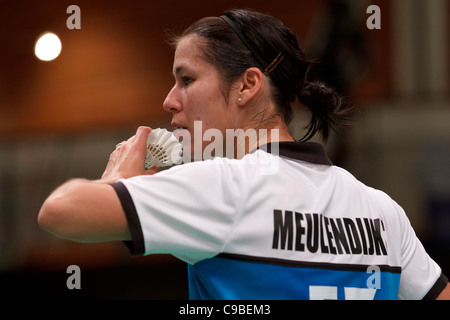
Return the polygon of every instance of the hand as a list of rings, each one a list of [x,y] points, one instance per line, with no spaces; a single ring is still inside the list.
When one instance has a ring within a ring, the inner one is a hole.
[[[159,168],[153,167],[148,170],[145,170],[145,159],[147,152],[147,138],[152,129],[148,127],[141,126],[137,130],[135,135],[120,144],[111,154],[107,165],[101,180],[116,181],[122,178],[129,178],[133,176],[155,174]]]

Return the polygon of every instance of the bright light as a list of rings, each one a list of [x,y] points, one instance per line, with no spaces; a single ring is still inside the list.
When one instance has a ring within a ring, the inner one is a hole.
[[[45,61],[49,61],[55,59],[60,54],[62,46],[60,40],[57,35],[51,33],[47,33],[39,37],[36,43],[35,48],[35,55],[41,60]]]

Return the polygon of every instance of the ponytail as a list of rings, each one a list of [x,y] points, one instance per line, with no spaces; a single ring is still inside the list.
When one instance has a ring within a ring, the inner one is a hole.
[[[322,138],[325,142],[328,140],[331,130],[335,130],[339,126],[351,125],[351,119],[350,115],[351,107],[339,93],[334,89],[327,86],[324,82],[317,80],[305,82],[298,92],[297,97],[298,100],[311,111],[311,119],[307,127],[307,132],[300,141],[308,141],[318,132],[321,134]]]

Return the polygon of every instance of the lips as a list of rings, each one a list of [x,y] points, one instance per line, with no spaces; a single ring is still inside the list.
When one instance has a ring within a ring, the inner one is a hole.
[[[171,124],[174,129],[186,129],[188,128],[184,127],[181,125],[175,122],[172,122]]]
[[[183,126],[182,125],[172,121],[172,123],[171,124],[174,129],[174,132],[175,136],[178,140],[183,141],[185,136],[189,132],[187,128]]]

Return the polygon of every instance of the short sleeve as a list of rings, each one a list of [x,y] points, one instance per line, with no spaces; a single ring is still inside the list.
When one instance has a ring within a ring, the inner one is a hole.
[[[403,211],[402,234],[402,272],[400,282],[398,298],[404,300],[415,300],[435,298],[442,290],[448,281],[438,264],[428,255],[424,247],[416,235],[409,221]]]
[[[133,254],[169,253],[191,264],[212,257],[220,253],[226,242],[228,236],[241,209],[245,195],[245,186],[238,168],[235,164],[210,160],[180,165],[150,176],[141,176],[120,180],[112,185],[118,194],[128,220],[133,240],[127,244]]]

